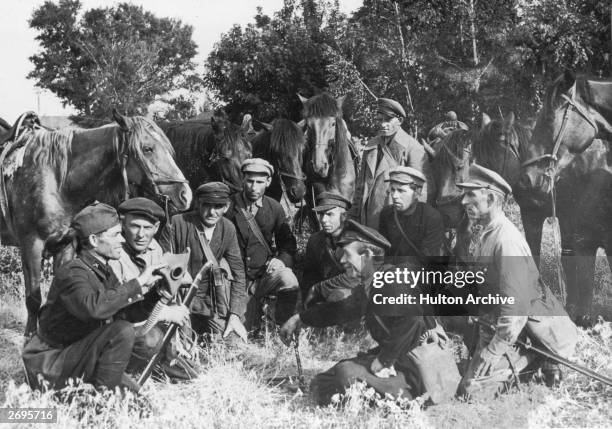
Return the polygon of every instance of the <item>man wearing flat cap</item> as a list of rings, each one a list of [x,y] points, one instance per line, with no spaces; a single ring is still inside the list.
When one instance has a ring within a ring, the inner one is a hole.
[[[365,316],[368,329],[373,339],[378,343],[378,347],[351,359],[343,360],[327,371],[316,376],[311,383],[312,395],[319,405],[327,405],[335,394],[344,393],[346,388],[358,381],[364,381],[382,395],[388,394],[398,397],[412,398],[420,394],[420,376],[406,354],[418,345],[419,339],[427,330],[434,330],[435,334],[444,337],[443,331],[433,316],[423,316],[430,313],[418,304],[382,304],[382,297],[389,298],[415,294],[408,284],[391,282],[382,285],[374,283],[379,274],[394,271],[396,267],[384,264],[383,259],[391,244],[374,229],[359,224],[349,219],[338,242],[342,249],[341,263],[346,273],[356,285],[349,296],[339,301],[317,303],[289,319],[281,329],[281,338],[287,346],[299,332],[301,325],[320,327],[343,324]]]
[[[292,270],[294,258],[297,248],[296,239],[291,230],[285,213],[280,203],[264,194],[271,181],[273,166],[265,159],[254,158],[245,160],[241,167],[243,175],[243,191],[233,195],[231,208],[226,215],[236,226],[239,248],[244,259],[249,297],[247,309],[246,325],[248,330],[257,330],[261,319],[262,301],[266,296],[276,296],[275,321],[282,324],[290,315],[294,314],[299,290],[298,280]],[[271,246],[274,241],[275,247]]]
[[[481,296],[489,294],[514,298],[515,304],[507,303],[496,305],[479,305],[478,314],[481,319],[495,326],[495,332],[479,325],[477,347],[462,381],[462,389],[467,394],[485,397],[493,395],[499,391],[505,383],[521,372],[535,370],[542,365],[548,383],[554,383],[559,374],[556,365],[527,350],[521,349],[515,342],[520,337],[527,337],[536,343],[567,359],[574,354],[577,337],[577,330],[560,303],[542,281],[525,239],[521,233],[505,215],[502,209],[503,203],[512,190],[510,186],[499,174],[475,164],[470,167],[468,180],[458,185],[464,192],[462,203],[471,221],[480,224],[483,228],[473,252],[474,262],[485,268],[485,282],[478,288]]]
[[[52,282],[45,305],[41,308],[38,332],[26,345],[22,354],[30,383],[36,386],[40,374],[56,388],[63,387],[69,378],[82,377],[84,381],[99,387],[115,388],[120,385],[137,391],[138,387],[124,372],[130,359],[135,339],[134,327],[129,321],[118,319],[117,315],[140,303],[149,289],[159,277],[152,273],[161,266],[149,265],[136,277],[126,282],[120,282],[107,262],[119,259],[124,241],[118,214],[115,209],[103,203],[95,203],[83,209],[74,217],[72,225],[77,237],[77,258],[59,268]]]
[[[354,284],[344,276],[337,277],[335,283],[326,282],[325,286],[332,286],[327,289],[321,289],[321,281],[343,274],[345,270],[340,263],[341,248],[337,243],[343,231],[346,219],[346,213],[352,204],[341,195],[335,192],[321,192],[317,198],[317,204],[313,209],[318,215],[322,229],[312,234],[307,242],[303,268],[303,279],[300,285],[304,306],[314,304],[316,300],[338,300],[349,294]]]
[[[468,126],[464,123],[458,120],[457,115],[454,111],[450,111],[445,114],[445,120],[432,128],[428,134],[427,139],[429,145],[433,148],[436,153],[440,148],[440,144],[445,137],[453,131],[461,129],[461,130],[468,131]]]
[[[363,150],[361,169],[357,180],[353,206],[350,212],[350,217],[365,225],[378,229],[380,212],[387,202],[388,178],[390,170],[398,166],[409,166],[428,175],[428,167],[426,154],[423,146],[401,128],[401,124],[406,116],[404,109],[396,101],[380,97],[378,101],[377,123],[380,129],[379,135],[370,140]],[[420,199],[425,202],[428,196],[427,183]],[[430,191],[433,184],[430,180]]]
[[[159,266],[165,263],[163,259],[164,253],[160,245],[154,237],[158,230],[161,222],[165,217],[165,213],[159,205],[149,199],[139,197],[125,200],[118,208],[122,224],[122,233],[125,239],[122,248],[119,259],[109,261],[109,265],[119,280],[125,282],[137,277],[149,266]],[[156,325],[144,335],[137,335],[133,353],[134,360],[138,360],[139,366],[144,366],[160,348],[165,330],[160,325]],[[172,301],[169,305],[162,307],[157,317],[159,322],[172,322],[185,326],[190,326],[189,308]],[[139,314],[125,314],[128,320],[142,324],[150,315],[159,298],[159,294],[152,290],[144,296]],[[182,357],[172,356],[161,365],[167,374],[187,378],[187,374],[176,368],[169,367],[168,362],[180,359],[183,366]]]
[[[379,230],[391,243],[391,248],[388,255],[402,259],[406,257],[416,258],[420,263],[425,264],[427,258],[443,256],[444,225],[441,214],[429,204],[419,201],[426,179],[421,172],[411,167],[400,166],[391,170],[387,181],[389,185],[389,194],[391,205],[385,206],[381,212]]]
[[[195,210],[185,213],[173,216],[168,227],[170,250],[174,253],[184,253],[188,247],[191,251],[188,270],[193,279],[207,261],[221,268],[229,286],[229,290],[218,291],[211,278],[201,286],[191,304],[191,317],[193,329],[199,333],[222,334],[225,339],[233,332],[246,341],[246,332],[242,322],[246,307],[246,293],[244,267],[234,225],[224,215],[230,206],[230,188],[222,182],[209,182],[198,187],[195,193],[196,201]]]

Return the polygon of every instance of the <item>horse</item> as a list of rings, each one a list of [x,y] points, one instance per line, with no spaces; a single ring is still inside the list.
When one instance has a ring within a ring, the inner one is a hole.
[[[3,152],[0,179],[0,199],[4,219],[12,236],[21,249],[28,317],[25,333],[28,337],[36,331],[38,310],[41,304],[40,277],[43,251],[54,253],[54,259],[60,255],[50,250],[70,235],[72,217],[87,204],[97,200],[116,206],[132,190],[138,189],[143,196],[162,197],[169,200],[169,205],[178,210],[186,210],[191,203],[192,193],[183,175],[174,162],[172,146],[161,130],[151,121],[142,117],[125,117],[113,111],[114,123],[93,129],[69,129],[53,131],[39,129],[24,133]]]
[[[264,130],[256,135],[252,141],[253,157],[263,158],[269,161],[274,167],[274,173],[270,187],[266,190],[266,194],[279,201],[285,193],[290,202],[295,203],[302,201],[306,192],[305,181],[305,176],[302,169],[303,155],[305,143],[305,136],[299,125],[288,119],[276,119],[271,124],[261,123]]]
[[[322,93],[308,99],[298,94],[303,106],[302,114],[306,124],[306,147],[304,159],[304,167],[309,187],[313,198],[323,191],[333,191],[338,193],[349,201],[353,200],[355,190],[356,170],[355,160],[356,154],[345,122],[342,117],[342,104],[345,97],[334,98],[327,93]],[[312,204],[311,198],[307,198],[308,203]]]
[[[210,121],[192,120],[168,122],[159,122],[159,126],[166,134],[176,152],[176,160],[178,165],[184,172],[192,188],[195,189],[202,184],[211,181],[220,181],[227,184],[234,192],[242,190],[242,174],[240,168],[243,161],[251,157],[252,151],[251,146],[242,128],[238,125],[231,123],[226,117],[212,117]]]

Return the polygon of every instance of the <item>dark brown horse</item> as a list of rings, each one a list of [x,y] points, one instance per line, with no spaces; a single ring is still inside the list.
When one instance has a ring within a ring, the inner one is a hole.
[[[178,165],[185,174],[192,188],[195,189],[200,185],[209,181],[222,181],[235,191],[242,188],[242,176],[240,168],[242,162],[251,157],[251,146],[243,130],[239,125],[231,123],[226,117],[214,117],[209,121],[194,120],[158,123],[160,127],[166,133],[176,152],[176,161]]]
[[[139,189],[147,196],[166,196],[177,210],[184,210],[189,207],[192,197],[191,191],[183,175],[174,162],[172,146],[161,130],[151,121],[142,117],[125,117],[114,112],[115,123],[98,128],[53,131],[37,130],[23,134],[12,146],[12,150],[6,154],[2,164],[2,189],[3,213],[10,232],[21,248],[28,314],[26,336],[36,331],[38,309],[41,305],[40,276],[42,255],[45,248],[51,249],[67,235],[73,216],[88,203],[97,200],[116,205],[126,196],[126,187]]]
[[[265,130],[256,135],[252,141],[253,157],[266,159],[273,165],[275,170],[270,187],[266,190],[266,194],[280,201],[284,192],[292,203],[300,202],[304,198],[305,192],[305,176],[302,169],[303,155],[305,144],[305,137],[301,128],[291,120],[285,119],[276,119],[270,124],[261,123]]]
[[[355,190],[356,168],[355,164],[356,152],[353,146],[346,124],[342,117],[342,105],[344,97],[335,99],[326,92],[307,99],[300,96],[303,106],[303,117],[306,122],[306,150],[304,158],[304,168],[307,178],[307,182],[314,190],[314,196],[325,190],[333,190],[352,202]],[[307,198],[310,204],[311,198]]]
[[[523,167],[523,173],[520,186],[534,193],[539,193],[554,202],[557,212],[569,212],[568,221],[564,222],[560,214],[561,228],[569,231],[569,235],[564,233],[564,265],[568,280],[568,309],[575,318],[588,323],[592,310],[594,259],[597,248],[603,246],[608,254],[612,253],[612,175],[609,165],[609,151],[599,144],[594,148],[592,144],[595,139],[611,140],[612,134],[612,82],[576,78],[568,72],[556,79],[546,93],[544,105],[539,114]],[[564,189],[568,180],[570,184],[569,189]]]

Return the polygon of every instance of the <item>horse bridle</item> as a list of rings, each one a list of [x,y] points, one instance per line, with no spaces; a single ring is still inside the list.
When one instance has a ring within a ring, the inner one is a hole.
[[[570,91],[571,97],[568,97],[565,93],[560,96],[566,101],[554,111],[565,108],[565,110],[562,122],[561,127],[554,141],[553,149],[551,153],[528,159],[528,160],[522,163],[522,167],[525,167],[546,159],[549,159],[549,164],[544,173],[545,176],[552,182],[554,182],[555,172],[555,168],[558,162],[558,158],[557,155],[566,132],[567,132],[570,114],[575,110],[581,116],[592,126],[595,131],[595,136],[599,132],[597,124],[592,118],[583,106],[578,103],[575,98],[576,92],[575,84]]]
[[[161,175],[151,170],[145,161],[139,162],[138,163],[144,174],[146,180],[150,183],[152,190],[145,186],[134,182],[130,182],[127,173],[127,166],[129,159],[129,138],[132,132],[132,129],[124,130],[120,128],[122,137],[122,152],[119,160],[124,187],[124,201],[130,198],[130,186],[137,188],[142,189],[144,193],[163,201],[166,219],[169,219],[169,211],[170,197],[164,194],[160,191],[159,186],[176,184],[177,183],[188,183],[188,180],[175,179],[165,175]]]

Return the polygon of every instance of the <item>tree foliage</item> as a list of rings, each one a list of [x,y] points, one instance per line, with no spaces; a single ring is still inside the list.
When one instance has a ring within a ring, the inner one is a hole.
[[[127,114],[145,113],[147,107],[156,97],[180,88],[192,90],[197,89],[202,79],[196,74],[193,59],[196,53],[196,45],[192,38],[193,29],[177,20],[158,17],[140,7],[125,3],[109,8],[99,8],[87,10],[80,16],[81,4],[78,0],[60,0],[58,4],[48,1],[34,11],[29,25],[38,31],[36,39],[40,44],[42,51],[30,57],[35,69],[27,76],[37,80],[36,85],[49,90],[57,95],[65,105],[70,104],[89,122],[108,117],[111,108],[115,107]]]

